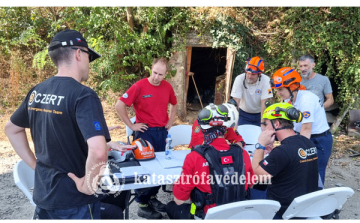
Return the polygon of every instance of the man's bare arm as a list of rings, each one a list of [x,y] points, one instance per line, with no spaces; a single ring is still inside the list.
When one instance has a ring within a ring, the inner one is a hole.
[[[311,135],[312,127],[312,123],[305,123],[303,124],[302,124],[300,132],[300,135],[302,135],[310,139]]]
[[[175,120],[176,111],[177,107],[177,104],[174,105],[170,104],[170,109],[169,120],[166,126],[165,126],[168,131],[171,127],[172,127],[173,123]]]
[[[115,106],[115,109],[118,115],[124,122],[128,127],[134,131],[138,131],[143,132],[146,130],[147,130],[148,126],[146,124],[142,123],[135,123],[135,124],[131,122],[128,116],[126,109],[126,104],[120,100],[118,100]]]
[[[325,100],[323,105],[324,109],[325,109],[331,106],[332,104],[333,106],[334,101],[333,94],[331,93],[325,95]]]
[[[68,173],[68,175],[75,183],[78,191],[88,195],[92,195],[96,192],[98,184],[97,184],[100,179],[101,178],[97,177],[102,175],[101,171],[105,169],[107,162],[108,155],[107,153],[108,149],[107,148],[107,144],[104,136],[95,136],[87,139],[88,149],[88,156],[86,162],[85,172],[85,176],[77,176],[72,173]]]
[[[10,121],[5,125],[5,133],[7,136],[12,146],[16,152],[25,163],[33,169],[35,169],[36,165],[36,158],[34,154],[31,150],[28,142],[25,130],[25,128],[17,126]]]

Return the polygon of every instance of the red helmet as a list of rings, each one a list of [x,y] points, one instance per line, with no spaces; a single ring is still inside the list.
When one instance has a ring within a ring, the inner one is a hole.
[[[261,57],[256,56],[249,59],[246,64],[245,70],[246,72],[257,73],[259,74],[264,72],[264,62],[259,58]]]
[[[155,154],[154,149],[150,142],[147,141],[140,138],[134,140],[131,145],[136,145],[136,147],[134,150],[135,159],[144,161],[145,160],[150,160],[155,158]]]

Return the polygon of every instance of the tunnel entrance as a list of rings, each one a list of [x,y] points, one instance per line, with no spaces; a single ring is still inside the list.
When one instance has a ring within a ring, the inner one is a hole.
[[[219,92],[224,90],[216,83],[224,82],[225,78],[227,58],[227,48],[217,48],[217,49],[209,47],[193,47],[191,55],[191,62],[190,71],[194,73],[193,78],[190,75],[187,96],[187,110],[195,111],[199,111],[201,108],[200,100],[204,107],[210,103],[215,103],[215,96],[217,92],[220,93],[216,95],[223,95],[223,92]],[[198,91],[197,94],[196,87]]]

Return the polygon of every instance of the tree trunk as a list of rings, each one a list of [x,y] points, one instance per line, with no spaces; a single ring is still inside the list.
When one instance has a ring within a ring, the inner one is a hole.
[[[127,15],[127,21],[132,30],[134,30],[134,19],[132,7],[126,7]]]
[[[346,110],[341,114],[339,114],[336,118],[334,122],[331,126],[330,130],[332,134],[334,134],[344,118],[349,111],[352,106],[350,105],[351,106],[347,106]]]

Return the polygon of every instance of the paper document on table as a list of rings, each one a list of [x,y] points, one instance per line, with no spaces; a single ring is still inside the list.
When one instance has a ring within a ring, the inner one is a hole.
[[[135,172],[137,176],[150,175],[147,169],[142,166],[133,166],[131,167],[126,167],[120,168],[120,171],[122,172],[117,172],[113,174],[118,178],[130,178],[135,177]]]
[[[172,168],[181,167],[183,166],[184,160],[187,154],[190,153],[190,150],[183,150],[179,151],[174,151],[172,152],[172,156],[170,160],[167,160],[165,157],[165,153],[163,152],[156,153],[156,158],[161,165],[164,169]]]

